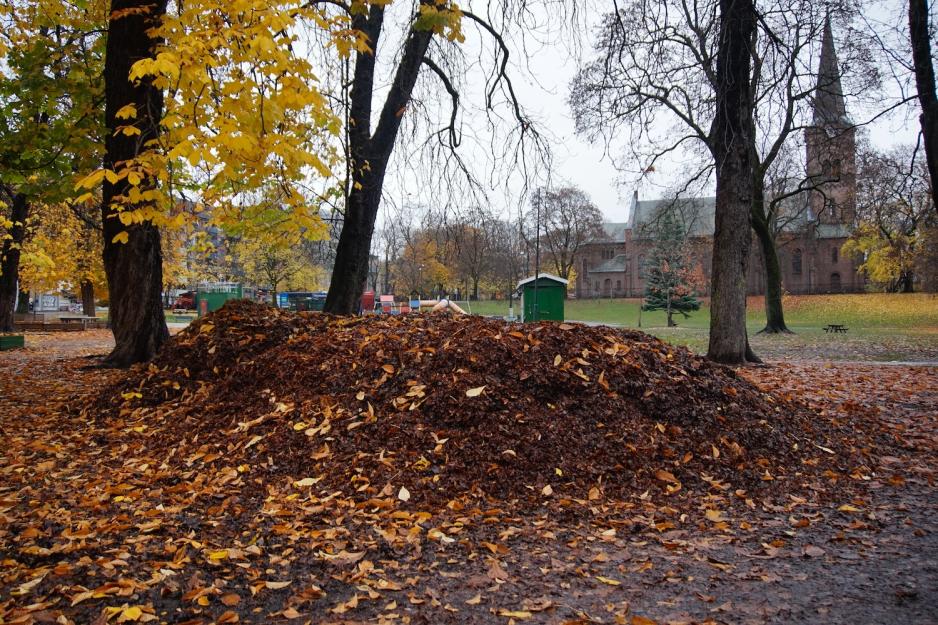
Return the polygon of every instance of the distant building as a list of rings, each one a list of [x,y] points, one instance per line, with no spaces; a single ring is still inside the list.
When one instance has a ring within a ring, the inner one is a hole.
[[[840,250],[850,235],[856,218],[856,132],[847,115],[830,23],[825,26],[814,105],[813,126],[806,131],[807,178],[823,183],[818,189],[793,196],[784,211],[786,218],[776,238],[785,291],[794,294],[855,292],[863,290],[864,280],[857,270],[859,263],[841,255]],[[638,297],[644,293],[643,263],[653,246],[656,224],[664,211],[677,211],[684,227],[692,265],[710,284],[715,204],[715,197],[639,200],[637,192],[633,195],[628,223],[604,223],[604,235],[583,246],[576,260],[576,282],[572,291],[578,297]],[[747,284],[749,294],[763,294],[765,287],[764,266],[758,241],[753,240]]]

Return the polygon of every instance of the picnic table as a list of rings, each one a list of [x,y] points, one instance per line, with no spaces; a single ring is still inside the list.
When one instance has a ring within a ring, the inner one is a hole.
[[[848,328],[842,324],[828,324],[824,329],[826,333],[847,333]]]
[[[80,323],[84,329],[87,329],[89,324],[98,321],[98,317],[94,316],[76,315],[64,315],[59,317],[59,321],[67,324],[76,323]]]

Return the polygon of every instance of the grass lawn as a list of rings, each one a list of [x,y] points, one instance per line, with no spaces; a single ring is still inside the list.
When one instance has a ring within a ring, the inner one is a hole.
[[[846,294],[834,295],[786,296],[784,302],[786,320],[795,335],[765,336],[757,333],[765,324],[764,298],[749,297],[748,326],[754,350],[770,358],[815,357],[845,360],[938,360],[938,294]],[[571,320],[638,328],[641,299],[571,299],[566,302],[566,319]],[[678,328],[667,328],[665,312],[641,312],[641,329],[676,344],[685,345],[697,352],[705,351],[708,339],[709,309],[706,302],[701,309],[686,319],[676,316]],[[492,315],[508,315],[508,307],[505,301],[483,301],[464,304],[473,314]],[[822,330],[828,323],[840,323],[850,328],[846,335],[828,335]]]

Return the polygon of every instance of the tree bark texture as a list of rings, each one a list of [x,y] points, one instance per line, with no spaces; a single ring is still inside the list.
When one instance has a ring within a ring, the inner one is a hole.
[[[764,207],[756,207],[761,202],[765,202],[761,198],[762,192],[757,186],[755,190],[756,198],[751,216],[752,226],[760,245],[765,279],[765,303],[766,325],[761,332],[770,334],[781,333],[792,333],[785,323],[782,299],[782,275],[776,240],[770,225],[764,218],[765,214]]]
[[[86,316],[92,317],[96,315],[94,284],[89,280],[82,280],[80,286],[80,290],[83,314]]]
[[[352,185],[348,196],[342,229],[339,238],[331,281],[324,308],[326,312],[338,314],[354,314],[358,311],[368,275],[370,248],[382,193],[384,178],[392,150],[432,35],[432,31],[411,29],[404,46],[403,52],[373,135],[370,131],[376,60],[373,51],[377,50],[384,17],[384,7],[372,4],[367,14],[355,14],[352,19],[352,27],[366,34],[371,50],[357,53],[350,95],[349,151],[351,158]]]
[[[29,211],[29,204],[24,194],[16,193],[12,195],[10,219],[14,223],[9,233],[9,238],[3,240],[2,248],[0,248],[0,332],[10,332],[14,330],[13,324],[18,288],[19,266],[22,245],[25,239],[26,229],[26,221]]]
[[[750,48],[756,38],[756,11],[752,0],[720,0],[720,29],[717,68],[716,111],[710,135],[716,171],[716,200],[714,241],[713,245],[711,315],[708,358],[717,362],[732,364],[744,364],[751,352],[748,347],[746,324],[746,280],[751,239],[750,215],[753,197],[753,174],[754,156],[750,148],[754,131],[752,94],[749,87],[751,68]]]
[[[25,314],[29,313],[30,296],[30,292],[22,290],[19,293],[18,302],[15,313],[20,314]]]
[[[110,323],[115,339],[115,347],[106,360],[106,364],[121,367],[149,360],[169,337],[162,306],[162,264],[159,229],[150,222],[125,226],[118,220],[117,199],[129,190],[125,178],[115,183],[105,182],[103,190],[102,217],[104,244],[103,260],[109,288]],[[138,60],[153,56],[158,41],[149,36],[148,31],[158,24],[166,9],[166,0],[112,0],[105,60],[105,114],[108,131],[104,167],[112,170],[119,169],[122,163],[136,157],[144,150],[147,142],[158,138],[164,95],[147,80],[133,83],[128,79],[131,66]],[[140,131],[140,136],[128,136],[114,131],[128,121],[116,119],[117,110],[128,104],[136,105],[137,114],[134,124]],[[129,236],[127,243],[114,242],[114,237],[125,230]]]
[[[910,36],[918,97],[922,110],[920,122],[925,148],[927,166],[932,186],[933,205],[938,212],[938,96],[936,92],[935,75],[931,55],[928,16],[928,0],[909,0],[909,20]]]

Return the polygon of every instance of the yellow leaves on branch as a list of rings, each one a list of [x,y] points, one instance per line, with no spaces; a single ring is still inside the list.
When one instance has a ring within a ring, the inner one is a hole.
[[[361,34],[351,31],[348,15],[337,16],[298,0],[201,0],[184,4],[183,10],[165,16],[155,33],[165,41],[152,57],[135,62],[128,78],[133,81],[149,80],[166,94],[159,140],[141,141],[138,156],[109,170],[96,170],[79,182],[77,189],[90,192],[106,181],[124,190],[113,207],[124,225],[148,220],[162,227],[181,225],[170,221],[175,212],[169,189],[188,190],[213,212],[214,223],[223,227],[243,220],[255,202],[266,202],[264,189],[279,188],[281,209],[294,230],[323,233],[317,200],[310,201],[309,196],[326,196],[339,187],[332,172],[340,160],[341,120],[333,111],[300,34],[307,33],[335,45],[341,55],[368,47]],[[145,121],[132,103],[119,108],[115,117],[123,122],[113,132],[140,140]],[[89,193],[79,196],[86,202]]]
[[[161,142],[168,161],[178,161],[192,169],[206,205],[244,204],[245,194],[276,184],[285,191],[284,198],[298,208],[304,201],[297,184],[310,179],[329,180],[340,153],[335,149],[341,124],[321,90],[317,71],[302,52],[305,43],[299,40],[301,30],[310,26],[330,36],[348,25],[301,1],[204,0],[186,4],[183,12],[167,16],[158,32],[167,42],[154,58],[141,60],[132,67],[131,79],[149,78],[167,92]]]

